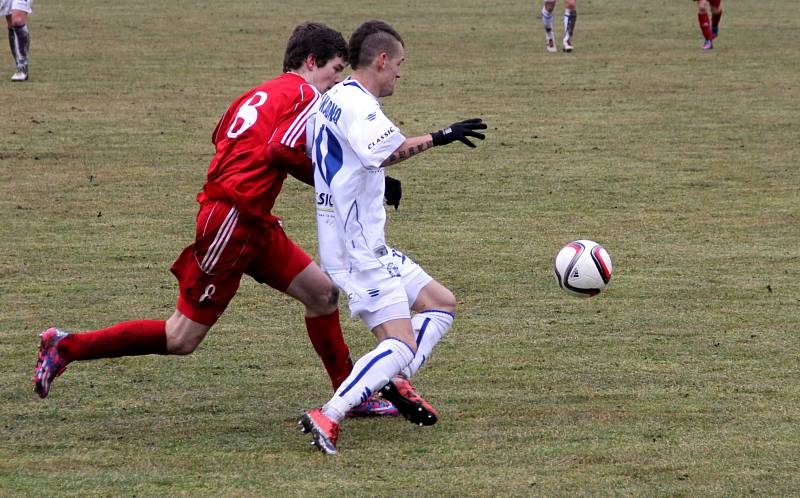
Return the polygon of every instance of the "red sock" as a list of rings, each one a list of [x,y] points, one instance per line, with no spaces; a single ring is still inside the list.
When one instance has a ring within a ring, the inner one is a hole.
[[[353,364],[349,353],[349,349],[344,340],[339,320],[339,314],[338,309],[327,316],[305,317],[306,326],[309,337],[315,350],[320,357],[333,385],[335,391],[352,371]]]
[[[108,328],[91,332],[71,334],[61,340],[58,344],[58,352],[68,361],[84,360],[152,354],[167,354],[166,339],[166,322],[162,320],[134,320],[120,323]]]
[[[708,15],[707,12],[699,12],[698,15],[698,19],[701,31],[702,31],[704,38],[708,40],[712,39],[712,33]]]

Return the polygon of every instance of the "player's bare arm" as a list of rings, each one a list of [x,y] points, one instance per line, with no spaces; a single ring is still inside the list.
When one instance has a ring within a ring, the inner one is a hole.
[[[475,130],[485,130],[488,126],[479,118],[474,118],[454,123],[448,127],[430,134],[406,139],[382,164],[382,167],[396,164],[435,146],[440,146],[449,144],[455,141],[459,141],[472,148],[476,147],[469,139],[469,137],[475,138],[483,140],[485,135]]]
[[[429,134],[422,136],[407,138],[380,166],[385,167],[396,164],[412,157],[434,147],[432,135]]]

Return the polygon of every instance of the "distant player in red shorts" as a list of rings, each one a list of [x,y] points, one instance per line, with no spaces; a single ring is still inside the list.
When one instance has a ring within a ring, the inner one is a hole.
[[[308,115],[321,94],[339,82],[348,56],[346,43],[340,33],[320,23],[305,23],[296,27],[289,39],[284,57],[284,74],[263,83],[237,98],[219,121],[211,137],[217,150],[208,170],[207,181],[197,197],[200,206],[196,221],[195,242],[183,251],[171,268],[179,283],[177,309],[168,320],[137,320],[123,322],[106,329],[76,334],[50,328],[41,334],[39,357],[34,375],[35,391],[42,399],[47,396],[53,380],[73,361],[147,354],[188,355],[196,349],[237,292],[243,274],[293,297],[305,305],[305,321],[308,334],[330,377],[334,390],[349,374],[353,366],[339,323],[338,290],[307,254],[290,240],[283,230],[280,219],[270,213],[288,173],[313,186],[313,172],[305,151],[305,126]],[[394,407],[381,399],[374,399],[361,408],[361,414],[396,414]]]
[[[719,25],[723,12],[722,5],[722,0],[698,0],[698,21],[704,40],[702,47],[705,50],[713,49],[713,40],[718,37],[719,29]],[[708,11],[708,5],[711,4],[711,19],[709,22]]]

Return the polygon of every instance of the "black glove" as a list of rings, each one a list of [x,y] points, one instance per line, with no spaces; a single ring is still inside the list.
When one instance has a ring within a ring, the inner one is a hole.
[[[389,176],[385,176],[385,196],[386,204],[392,206],[397,210],[402,196],[402,192],[401,181]]]
[[[452,124],[451,126],[442,130],[432,133],[433,141],[434,146],[446,145],[456,140],[460,141],[470,147],[475,148],[475,145],[466,137],[474,137],[483,140],[486,136],[473,130],[482,130],[487,129],[487,125],[479,118],[474,118]]]

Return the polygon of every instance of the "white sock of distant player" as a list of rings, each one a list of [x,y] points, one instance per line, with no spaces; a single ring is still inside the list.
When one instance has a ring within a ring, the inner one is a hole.
[[[414,353],[408,345],[397,339],[388,338],[379,343],[377,347],[360,358],[355,364],[352,371],[336,391],[330,401],[323,406],[322,413],[329,418],[337,422],[341,421],[349,410],[368,398],[372,393],[385,385],[395,375],[402,371],[413,359]]]
[[[412,326],[416,337],[417,347],[417,351],[412,361],[402,372],[405,377],[410,379],[422,366],[430,356],[433,348],[444,336],[449,330],[454,320],[454,316],[447,312],[432,310],[418,313],[412,318]]]
[[[553,18],[552,13],[548,12],[546,8],[542,6],[541,15],[542,23],[544,27],[546,33],[546,37],[549,39],[553,37]]]
[[[30,34],[27,25],[11,28],[12,33],[9,34],[12,52],[14,56],[17,67],[20,68],[28,65],[28,54],[30,43]]]
[[[564,42],[570,42],[572,37],[577,17],[577,10],[565,9],[564,14]]]

